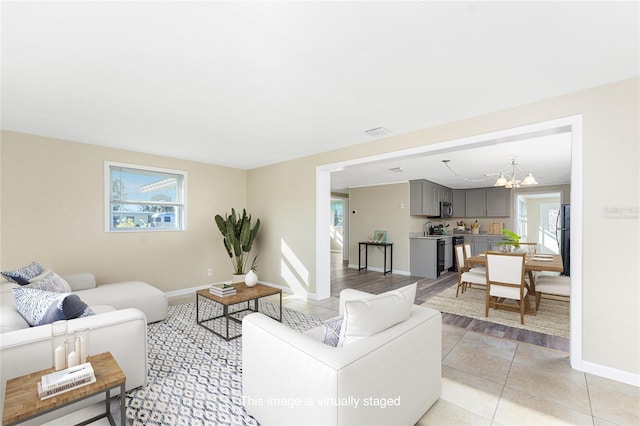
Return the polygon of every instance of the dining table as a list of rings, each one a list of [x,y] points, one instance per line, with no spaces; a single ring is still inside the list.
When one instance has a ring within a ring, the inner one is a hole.
[[[558,254],[551,254],[537,253],[535,254],[527,254],[525,260],[525,273],[527,273],[529,279],[528,286],[530,294],[535,295],[535,272],[542,272],[546,271],[551,272],[558,272],[562,273],[564,270],[562,256]],[[485,253],[481,253],[465,258],[465,264],[469,266],[486,266],[486,251]],[[535,316],[535,310],[531,310],[528,306],[526,312]]]

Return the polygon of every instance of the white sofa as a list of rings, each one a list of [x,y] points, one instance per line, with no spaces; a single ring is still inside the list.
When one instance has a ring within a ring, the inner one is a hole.
[[[68,320],[68,329],[70,333],[79,328],[90,328],[89,347],[90,355],[110,351],[126,375],[126,390],[132,389],[146,384],[147,376],[147,322],[159,321],[166,318],[168,306],[164,293],[149,284],[142,282],[127,282],[97,285],[92,274],[82,273],[63,276],[72,289],[97,315]],[[0,414],[2,414],[5,390],[7,380],[35,371],[51,367],[52,361],[51,326],[47,325],[31,327],[15,308],[11,289],[18,284],[5,282],[0,285],[0,371],[1,375]],[[51,420],[100,400],[98,396],[37,418],[28,424],[40,424],[45,421]],[[119,393],[115,391],[111,395]]]
[[[300,333],[260,313],[250,314],[243,319],[243,402],[247,411],[263,425],[414,425],[439,397],[441,388],[441,344],[442,322],[440,312],[414,304],[408,319],[376,334],[339,347],[329,346],[323,343],[324,327],[320,326],[305,333]],[[342,290],[340,307],[342,312],[345,300],[370,297],[370,294],[352,290]]]

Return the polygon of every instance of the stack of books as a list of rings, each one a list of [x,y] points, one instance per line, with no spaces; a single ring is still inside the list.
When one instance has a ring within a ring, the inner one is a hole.
[[[238,292],[235,287],[231,285],[223,283],[217,283],[210,286],[209,290],[211,294],[222,297],[234,295]]]
[[[47,399],[57,395],[95,382],[96,378],[92,367],[90,363],[85,363],[80,365],[62,370],[42,376],[41,380],[38,384],[38,394],[41,400]]]

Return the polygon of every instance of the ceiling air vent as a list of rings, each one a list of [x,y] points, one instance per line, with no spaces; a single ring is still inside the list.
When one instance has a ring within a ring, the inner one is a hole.
[[[389,130],[383,127],[380,126],[378,127],[371,128],[363,131],[363,132],[372,137],[380,137],[390,135],[391,133]]]
[[[404,172],[405,170],[403,168],[399,167],[396,167],[388,169],[389,171],[397,173]]]

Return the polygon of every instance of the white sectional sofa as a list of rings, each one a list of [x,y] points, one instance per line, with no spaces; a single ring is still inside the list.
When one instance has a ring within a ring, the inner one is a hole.
[[[145,385],[147,378],[147,323],[164,320],[167,314],[168,304],[164,293],[147,283],[136,281],[97,285],[92,273],[69,274],[63,277],[69,283],[73,292],[92,309],[95,315],[68,320],[68,329],[70,333],[79,328],[90,328],[90,355],[110,351],[126,375],[126,390]],[[47,325],[30,327],[15,307],[11,289],[19,284],[2,282],[0,286],[0,368],[1,375],[0,414],[2,413],[6,383],[8,379],[32,372],[51,367],[52,361],[51,326]],[[30,424],[40,424],[98,401],[97,396],[35,419]]]
[[[440,312],[426,307],[414,305],[412,297],[409,318],[369,337],[365,337],[339,347],[328,346],[323,341],[325,331],[323,325],[301,334],[260,313],[250,314],[243,319],[243,394],[245,409],[263,425],[414,425],[439,397],[441,389],[441,346],[442,322]],[[342,290],[340,308],[342,315],[345,301],[373,296],[356,290]]]

